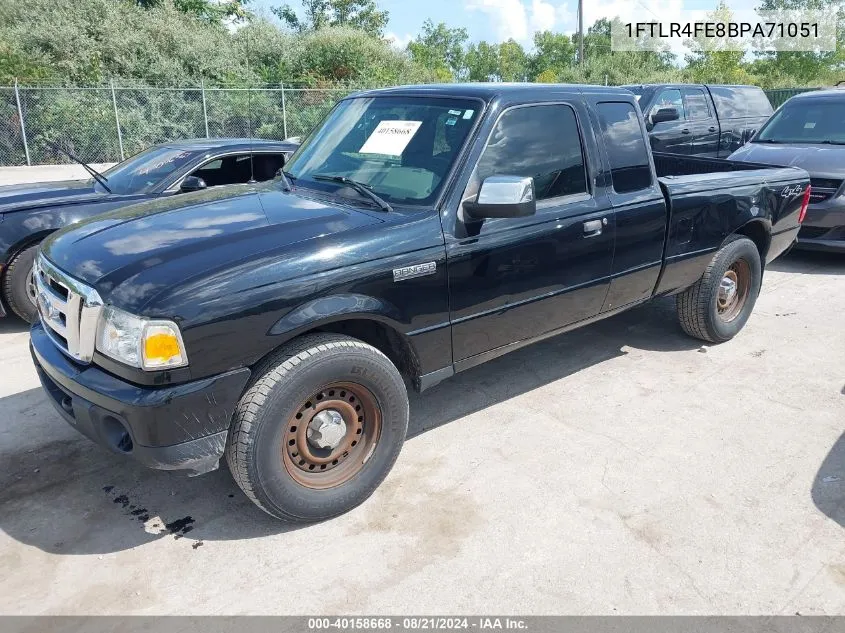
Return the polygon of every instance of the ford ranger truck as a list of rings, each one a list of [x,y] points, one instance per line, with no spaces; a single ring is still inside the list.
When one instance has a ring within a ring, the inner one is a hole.
[[[216,468],[223,456],[242,491],[266,513],[291,522],[319,521],[347,511],[367,499],[389,472],[403,446],[409,419],[408,388],[425,390],[456,373],[539,340],[606,318],[656,297],[675,294],[681,327],[691,336],[716,344],[730,339],[746,324],[759,293],[765,265],[793,243],[807,205],[810,179],[804,170],[652,153],[635,96],[624,89],[584,86],[474,84],[393,88],[360,93],[341,100],[272,182],[201,191],[142,203],[65,228],[44,240],[36,264],[38,320],[31,330],[31,352],[46,393],[67,422],[106,449],[157,469],[185,469],[196,475]]]

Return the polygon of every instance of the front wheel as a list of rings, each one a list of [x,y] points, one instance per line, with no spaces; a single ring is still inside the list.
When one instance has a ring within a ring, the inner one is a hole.
[[[291,522],[311,522],[331,518],[354,508],[370,496],[390,471],[402,447],[407,429],[409,413],[408,397],[402,377],[394,365],[377,349],[356,339],[330,334],[305,335],[284,347],[256,371],[257,378],[239,402],[227,442],[226,459],[235,480],[248,497],[269,515]]]
[[[720,343],[731,339],[742,329],[751,314],[760,290],[762,279],[762,267],[760,255],[754,242],[742,236],[733,236],[715,255],[699,281],[676,297],[676,304],[681,326],[688,335],[713,343]]]

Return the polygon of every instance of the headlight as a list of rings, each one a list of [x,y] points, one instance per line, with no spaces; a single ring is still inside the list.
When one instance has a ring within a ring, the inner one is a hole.
[[[105,306],[102,312],[97,335],[97,350],[114,359],[129,365],[147,370],[153,370],[180,367],[188,364],[184,346],[178,326],[174,322],[163,320],[151,320],[136,316],[112,306]]]

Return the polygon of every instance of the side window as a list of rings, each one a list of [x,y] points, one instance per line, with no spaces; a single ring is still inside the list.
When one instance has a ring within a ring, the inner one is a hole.
[[[708,86],[713,98],[717,113],[721,119],[740,118],[747,116],[746,111],[746,107],[743,97],[735,87],[723,86]]]
[[[190,174],[203,179],[209,187],[233,184],[243,184],[249,182],[251,178],[259,182],[272,179],[276,173],[284,164],[284,154],[276,154],[254,153],[251,160],[250,153],[245,153],[213,159],[200,167]]]
[[[664,89],[658,96],[651,110],[651,115],[663,108],[673,108],[677,109],[679,116],[679,120],[685,120],[685,111],[681,95],[680,89]]]
[[[204,164],[190,174],[203,179],[209,187],[244,182],[248,179],[248,174],[245,180],[238,180],[236,169],[236,159],[241,156],[228,156],[213,159]]]
[[[529,176],[534,178],[537,201],[573,194],[582,194],[588,192],[585,165],[578,125],[573,109],[566,105],[539,105],[509,109],[497,121],[476,169],[476,186],[486,178],[495,175]]]
[[[711,115],[706,96],[702,89],[686,89],[684,92],[684,99],[686,115],[686,119],[693,120],[706,119],[711,117]]]
[[[638,115],[633,105],[626,102],[605,102],[597,105],[603,139],[605,143],[610,164],[613,189],[618,193],[625,193],[649,188],[653,180],[646,145]]]
[[[764,91],[757,87],[748,87],[742,89],[746,102],[746,112],[748,116],[770,116],[773,111],[772,107]]]

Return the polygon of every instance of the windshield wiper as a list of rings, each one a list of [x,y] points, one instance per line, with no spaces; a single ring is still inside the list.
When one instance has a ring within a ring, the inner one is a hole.
[[[845,141],[837,141],[826,139],[818,142],[822,144],[843,145],[845,145]]]
[[[45,141],[45,144],[55,150],[63,154],[86,169],[91,176],[109,193],[113,193],[106,183],[107,178],[95,170],[86,163],[75,156],[70,152],[50,141]]]
[[[389,212],[393,210],[389,203],[375,193],[368,185],[351,179],[344,176],[322,174],[318,174],[311,177],[315,180],[333,182],[347,185],[354,189],[360,194],[371,199],[375,203],[379,206],[382,211]]]

